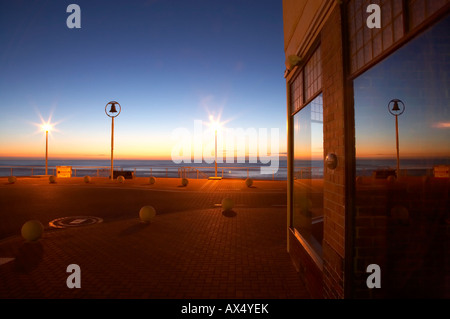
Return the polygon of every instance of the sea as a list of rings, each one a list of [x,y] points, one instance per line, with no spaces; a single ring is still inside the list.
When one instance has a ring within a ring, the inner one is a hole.
[[[172,177],[205,178],[215,175],[214,164],[204,163],[185,163],[177,164],[170,160],[126,160],[116,159],[114,163],[114,170],[123,171],[133,171],[136,177]],[[256,163],[217,163],[217,175],[224,178],[240,178],[244,179],[248,177],[255,179],[270,180],[287,180],[287,163],[286,158],[279,159],[278,170],[272,174],[261,174],[261,166],[270,166],[270,164]],[[111,160],[91,159],[48,159],[48,174],[55,175],[58,166],[70,166],[72,170],[72,175],[81,177],[86,175],[102,177],[109,177]],[[0,159],[0,176],[37,176],[45,174],[45,159]],[[416,176],[433,176],[434,166],[450,165],[450,157],[444,158],[409,158],[400,160],[401,175]],[[396,169],[396,159],[375,159],[365,158],[356,160],[356,176],[371,176],[375,170],[383,170]],[[302,178],[323,178],[323,160],[294,160],[294,175],[301,174]]]

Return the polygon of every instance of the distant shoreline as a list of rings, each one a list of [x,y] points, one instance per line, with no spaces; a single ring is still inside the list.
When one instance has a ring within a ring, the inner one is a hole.
[[[136,177],[179,177],[182,170],[193,176],[197,174],[202,177],[215,175],[214,163],[186,163],[176,164],[170,160],[122,160],[118,159],[113,161],[115,170],[133,171]],[[256,179],[287,180],[287,159],[279,159],[278,170],[275,174],[260,174],[260,167],[267,166],[271,164],[255,163],[218,163],[218,175],[227,178],[242,178],[251,177]],[[49,174],[54,174],[57,166],[71,166],[77,176],[87,175],[100,176],[109,176],[111,160],[67,160],[50,159],[48,163]],[[0,159],[0,176],[8,176],[12,174],[16,176],[44,175],[45,163],[44,159]],[[450,165],[450,157],[445,158],[404,158],[400,160],[400,169],[406,171],[408,175],[416,176],[431,175],[435,166],[444,165]],[[396,169],[396,159],[364,158],[356,158],[356,176],[371,176],[374,170]],[[310,178],[323,178],[323,160],[294,160],[294,171],[309,171]]]

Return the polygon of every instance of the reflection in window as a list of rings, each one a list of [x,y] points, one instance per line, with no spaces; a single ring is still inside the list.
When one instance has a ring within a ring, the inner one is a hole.
[[[385,60],[354,80],[356,151],[356,195],[355,240],[355,278],[362,278],[355,292],[368,292],[365,283],[365,266],[374,263],[379,264],[383,272],[384,284],[380,290],[388,297],[448,297],[450,249],[448,231],[450,223],[449,181],[450,153],[450,93],[450,57],[449,53],[450,33],[450,18],[447,18],[397,51]],[[395,119],[388,111],[388,101],[398,98],[406,104],[406,111],[399,117],[400,175],[397,179],[392,173],[396,167],[396,142]]]
[[[323,110],[322,93],[298,112],[294,117],[294,178],[293,211],[293,226],[321,257],[321,248],[323,233],[323,114]]]

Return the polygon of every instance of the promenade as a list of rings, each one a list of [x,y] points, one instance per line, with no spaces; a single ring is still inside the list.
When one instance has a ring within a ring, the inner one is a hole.
[[[0,178],[0,299],[32,298],[57,299],[83,298],[88,299],[106,298],[111,299],[145,298],[150,299],[306,299],[310,297],[302,279],[296,271],[286,250],[286,181],[255,181],[252,187],[246,187],[244,180],[189,180],[188,186],[183,187],[179,178],[160,178],[151,186],[147,178],[126,179],[123,184],[103,178],[94,178],[88,185],[80,178],[58,179],[56,184],[49,183],[48,178],[19,178],[15,184],[9,184],[7,178]],[[30,219],[38,219],[46,227],[42,238],[36,242],[26,242],[20,235],[21,226]],[[67,266],[77,264],[81,270],[81,288],[67,288],[66,281],[71,273],[67,273]],[[151,223],[142,223],[139,218],[139,209],[147,205],[153,206],[158,213]],[[232,198],[235,205],[232,211],[224,212],[220,204],[224,197]],[[64,228],[50,227],[51,222]]]

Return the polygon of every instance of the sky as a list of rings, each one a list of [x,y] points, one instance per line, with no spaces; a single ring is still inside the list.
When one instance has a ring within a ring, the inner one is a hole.
[[[115,120],[114,137],[115,159],[169,159],[175,143],[172,134],[178,128],[184,128],[193,133],[195,121],[209,122],[211,115],[222,120],[227,128],[279,129],[279,153],[286,152],[286,94],[283,35],[282,2],[271,0],[204,0],[84,1],[80,0],[14,1],[0,1],[0,158],[20,157],[39,158],[45,154],[45,134],[38,125],[50,120],[54,127],[49,136],[49,154],[54,158],[81,159],[108,159],[110,155],[111,135],[111,119],[105,115],[105,106],[110,101],[118,101],[123,109]],[[66,12],[67,6],[73,3],[79,5],[81,12],[81,28],[68,28],[66,22],[71,13]]]

